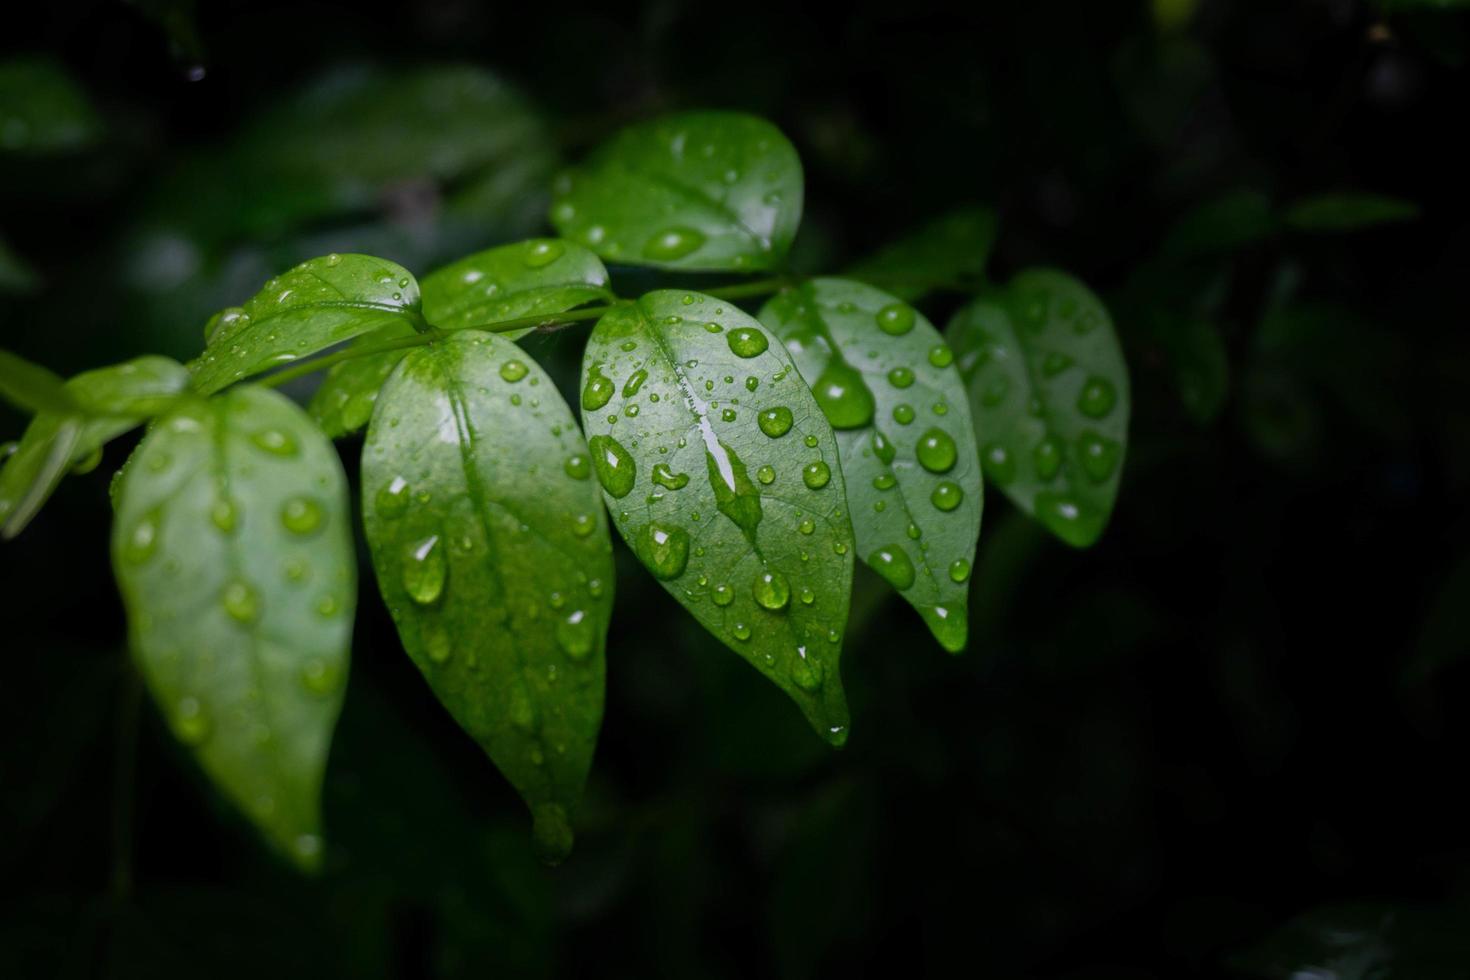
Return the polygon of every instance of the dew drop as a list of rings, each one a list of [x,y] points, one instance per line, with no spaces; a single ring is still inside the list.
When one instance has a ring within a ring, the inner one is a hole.
[[[727,342],[731,351],[738,356],[744,358],[752,358],[765,352],[768,348],[768,340],[763,331],[753,327],[740,327],[730,331],[727,335]]]
[[[887,334],[897,336],[908,333],[913,328],[915,321],[915,314],[913,308],[903,303],[895,303],[883,307],[876,315],[877,325]]]
[[[745,641],[749,639],[751,635],[751,630],[745,623],[735,623],[732,629],[732,633],[738,640]]]
[[[802,475],[804,484],[810,489],[816,490],[824,487],[828,484],[831,475],[829,466],[823,461],[818,460],[808,464],[803,468]]]
[[[970,575],[971,569],[970,563],[964,559],[957,559],[951,563],[948,570],[950,579],[957,584],[967,581]]]
[[[784,406],[777,406],[761,411],[758,416],[758,426],[765,435],[771,438],[779,438],[789,432],[794,421],[792,410]]]
[[[232,534],[238,525],[238,508],[232,499],[228,497],[220,497],[211,505],[210,516],[211,522],[217,529],[226,534]]]
[[[577,453],[566,459],[563,467],[566,474],[573,479],[584,480],[590,476],[591,466],[586,454]]]
[[[813,394],[832,427],[840,430],[860,428],[870,423],[873,417],[875,405],[873,396],[858,372],[845,362],[835,356],[826,366],[812,388]]]
[[[728,606],[734,601],[734,591],[729,585],[721,584],[714,589],[712,595],[712,600],[717,606],[724,607]]]
[[[643,256],[648,259],[659,261],[673,261],[689,255],[701,247],[705,242],[705,236],[697,230],[681,226],[667,229],[656,234],[646,242],[643,248]]]
[[[421,605],[427,605],[436,601],[442,594],[447,576],[447,566],[439,536],[432,535],[405,546],[402,562],[402,584],[412,600]]]
[[[582,406],[584,410],[595,411],[605,406],[612,397],[616,389],[613,381],[601,373],[599,366],[594,364],[590,367],[587,380],[582,393]]]
[[[319,696],[331,695],[339,688],[340,675],[334,665],[322,658],[313,658],[306,663],[302,670],[302,683],[309,693]]]
[[[1083,414],[1091,418],[1099,419],[1108,415],[1112,410],[1116,402],[1116,391],[1113,385],[1105,379],[1092,376],[1083,387],[1078,397],[1077,408]]]
[[[1046,354],[1042,363],[1043,374],[1048,378],[1053,378],[1065,371],[1075,362],[1065,354],[1053,351]]]
[[[407,508],[410,498],[410,487],[406,479],[401,476],[396,476],[390,482],[380,489],[376,495],[375,500],[377,511],[382,517],[392,519],[401,516]]]
[[[564,254],[565,248],[561,242],[553,240],[533,242],[527,249],[524,258],[525,264],[531,268],[542,268],[554,262]]]
[[[675,474],[667,463],[660,462],[653,467],[652,474],[652,480],[657,484],[671,490],[680,490],[689,483],[690,478],[688,474],[682,473]]]
[[[895,406],[892,412],[892,416],[895,421],[902,425],[907,425],[913,422],[915,416],[915,412],[911,405],[904,403]]]
[[[1016,464],[1014,459],[1005,447],[997,443],[990,443],[982,451],[982,458],[985,475],[1000,483],[1008,483],[1014,480],[1016,476]]]
[[[941,343],[931,347],[928,353],[928,360],[931,365],[937,368],[944,368],[952,364],[954,357],[952,350],[945,344]]]
[[[679,577],[686,568],[689,552],[689,536],[685,530],[676,526],[650,522],[639,533],[637,550],[644,563],[659,580],[668,581]]]
[[[528,374],[529,370],[527,366],[519,360],[512,359],[504,362],[500,367],[499,372],[502,379],[509,383],[515,383],[521,380]]]
[[[867,561],[869,566],[894,587],[901,591],[911,587],[915,580],[915,569],[906,551],[899,545],[890,545],[876,550],[869,555]]]
[[[909,387],[914,383],[915,375],[911,368],[900,366],[890,370],[887,375],[887,379],[892,386],[899,389],[904,389]]]
[[[1049,481],[1055,478],[1059,473],[1062,463],[1061,444],[1053,437],[1047,437],[1037,444],[1032,453],[1034,468],[1039,479]]]
[[[313,533],[322,525],[323,511],[320,505],[311,497],[299,496],[287,500],[281,511],[281,520],[284,527],[293,534],[306,535]]]
[[[583,610],[576,610],[558,620],[556,627],[556,637],[558,644],[565,653],[574,660],[584,660],[594,649],[596,638],[592,618]]]
[[[931,503],[937,509],[944,512],[952,511],[959,506],[963,499],[963,491],[956,483],[949,481],[943,481],[937,485],[931,494]]]
[[[286,432],[275,429],[264,429],[251,434],[251,440],[256,446],[265,451],[278,456],[290,456],[296,454],[298,448],[294,439]]]
[[[883,433],[875,429],[872,439],[872,447],[875,455],[883,464],[888,465],[892,463],[896,456],[896,449]]]
[[[211,731],[211,725],[207,712],[197,698],[186,696],[179,700],[172,717],[172,727],[177,737],[187,745],[196,746],[207,740]]]
[[[764,608],[773,611],[783,610],[788,604],[790,597],[790,588],[786,577],[778,571],[768,569],[756,577],[751,589],[756,602]]]
[[[946,432],[937,428],[930,428],[920,438],[916,447],[916,455],[921,465],[927,470],[933,473],[944,473],[952,469],[957,460],[957,447],[952,437]]]
[[[1095,483],[1103,483],[1111,477],[1116,469],[1120,453],[1120,448],[1118,443],[1090,430],[1082,433],[1077,440],[1077,450],[1082,462],[1082,468],[1090,480]]]
[[[260,602],[258,594],[250,584],[242,579],[235,579],[227,583],[221,593],[221,604],[227,614],[236,621],[243,624],[250,624],[258,619],[260,612]]]
[[[622,445],[610,436],[596,435],[589,442],[593,466],[604,489],[615,498],[622,498],[632,490],[636,477],[636,465],[634,459]]]

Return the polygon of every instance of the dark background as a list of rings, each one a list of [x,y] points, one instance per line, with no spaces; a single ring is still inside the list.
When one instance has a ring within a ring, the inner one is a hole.
[[[1432,978],[1470,976],[1470,849],[1466,842],[1470,435],[1467,206],[1470,15],[1351,2],[1180,2],[852,3],[825,17],[739,4],[208,3],[56,1],[6,13],[5,51],[49,58],[72,74],[97,109],[97,139],[65,153],[0,152],[0,236],[30,270],[0,297],[0,344],[68,373],[150,350],[188,358],[201,347],[203,320],[297,260],[335,250],[383,254],[419,272],[478,247],[541,232],[549,175],[624,123],[681,107],[737,108],[770,116],[798,145],[808,178],[798,266],[828,272],[950,207],[981,201],[1001,214],[991,278],[1042,262],[1075,272],[1110,301],[1133,373],[1134,410],[1127,466],[1112,527],[1092,551],[1072,552],[989,493],[973,588],[971,649],[944,655],[909,609],[861,569],[844,666],[855,722],[845,750],[826,749],[781,693],[700,631],[620,547],[606,719],[572,858],[553,872],[534,863],[523,804],[438,706],[400,649],[365,565],[352,677],[327,779],[327,871],[307,881],[276,861],[209,789],[146,702],[130,711],[123,620],[107,562],[107,481],[133,440],[111,446],[99,471],[68,483],[0,559],[0,977],[829,976]],[[532,137],[471,165],[455,160],[456,129],[428,130],[390,96],[364,98],[347,118],[302,116],[302,92],[327,76],[388,94],[450,65],[501,75],[536,108]],[[1336,191],[1372,191],[1416,202],[1419,218],[1349,232],[1297,231],[1277,220],[1294,200]],[[570,380],[582,331],[528,340],[533,354]],[[0,408],[0,438],[18,437],[25,420]],[[938,297],[923,307],[940,324],[960,300]],[[625,292],[656,280],[613,272]],[[359,441],[341,446],[354,478]]]

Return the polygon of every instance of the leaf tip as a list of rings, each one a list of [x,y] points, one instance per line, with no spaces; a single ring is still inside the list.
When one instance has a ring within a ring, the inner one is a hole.
[[[533,824],[533,848],[538,859],[547,866],[553,867],[561,863],[571,852],[575,840],[565,808],[558,804],[538,804],[532,808]]]

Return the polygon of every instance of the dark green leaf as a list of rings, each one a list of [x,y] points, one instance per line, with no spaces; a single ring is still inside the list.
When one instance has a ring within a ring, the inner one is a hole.
[[[953,365],[953,354],[927,319],[895,296],[861,283],[840,279],[817,279],[772,299],[760,312],[760,320],[783,341],[834,429],[858,554],[919,611],[940,643],[953,653],[963,649],[966,639],[966,594],[983,509],[981,470],[964,382]]]
[[[553,222],[562,235],[582,243],[610,261],[686,270],[753,270],[774,268],[788,252],[801,216],[803,197],[802,169],[795,150],[781,132],[763,119],[730,112],[692,112],[659,119],[625,129],[578,167],[559,178],[554,188]]]
[[[65,383],[65,391],[73,403],[73,411],[63,414],[47,412],[35,416],[16,449],[0,471],[0,536],[11,538],[22,531],[69,469],[88,469],[91,462],[99,459],[103,445],[140,424],[146,417],[164,411],[189,384],[187,368],[165,357],[146,356],[124,363],[82,373]]]
[[[31,265],[23,257],[16,253],[4,239],[0,237],[0,292],[17,293],[25,293],[33,291],[40,285],[40,277]]]
[[[342,701],[356,594],[356,575],[345,476],[333,447],[294,403],[267,389],[242,387],[208,400],[188,400],[154,425],[125,471],[118,498],[112,545],[114,566],[126,606],[134,658],[176,736],[191,748],[214,783],[285,853],[302,867],[315,868],[320,858],[320,791],[331,735]]]
[[[191,365],[196,387],[205,392],[214,392],[242,378],[319,351],[334,344],[389,325],[421,325],[419,285],[405,269],[389,261],[364,255],[331,255],[310,259],[269,282],[242,306],[217,313],[207,328],[208,347]]]
[[[1415,203],[1398,198],[1371,194],[1343,193],[1322,195],[1301,200],[1287,208],[1285,219],[1288,224],[1299,230],[1329,232],[1350,231],[1391,223],[1407,221],[1419,216],[1419,208]]]
[[[536,239],[479,252],[428,275],[422,282],[424,318],[436,327],[455,329],[526,316],[560,313],[589,302],[613,298],[607,287],[607,274],[599,258],[580,246],[554,239]],[[332,368],[311,403],[311,411],[328,434],[337,438],[361,428],[369,420],[379,389],[405,354],[403,350],[351,359]],[[403,324],[371,339],[375,341],[395,334],[412,335],[413,325]],[[503,334],[510,339],[526,333],[526,329]]]
[[[46,412],[67,413],[76,411],[76,406],[65,388],[62,379],[46,368],[28,361],[8,351],[0,349],[0,398],[27,412],[34,413]]]
[[[1239,189],[1210,200],[1191,209],[1177,221],[1166,237],[1162,252],[1172,257],[1189,257],[1231,252],[1265,239],[1277,230],[1277,220],[1269,198],[1261,192],[1250,189]]]
[[[457,722],[480,744],[532,808],[538,850],[551,861],[560,859],[571,847],[570,817],[581,795],[601,719],[604,681],[603,653],[613,586],[610,540],[581,432],[548,376],[509,339],[468,330],[407,354],[383,389],[369,429],[363,460],[364,521],[378,581],[405,648]]]
[[[887,246],[850,268],[847,274],[881,287],[896,296],[913,303],[938,286],[975,285],[983,275],[997,234],[997,220],[993,209],[977,205],[957,209],[930,222],[911,234]]]
[[[81,149],[96,141],[101,131],[100,123],[83,90],[60,66],[48,59],[27,57],[0,61],[0,152],[38,154],[66,152]]]
[[[1059,271],[1039,269],[1019,273],[1006,289],[973,302],[957,313],[947,330],[967,383],[985,476],[1025,512],[1033,515],[1069,545],[1088,547],[1102,534],[1112,511],[1126,447],[1130,399],[1129,377],[1110,318],[1100,301],[1083,284]]]
[[[699,293],[655,291],[602,317],[591,334],[584,362],[582,408],[593,461],[619,532],[663,585],[699,622],[789,694],[819,733],[836,745],[847,738],[848,715],[839,672],[840,645],[848,613],[854,543],[833,431],[781,344],[755,320],[727,303]]]
[[[1145,327],[1151,340],[1160,347],[1168,360],[1174,386],[1187,413],[1198,424],[1207,425],[1217,418],[1229,394],[1230,366],[1224,340],[1214,324],[1203,318],[1182,316],[1158,307],[1146,313]]]

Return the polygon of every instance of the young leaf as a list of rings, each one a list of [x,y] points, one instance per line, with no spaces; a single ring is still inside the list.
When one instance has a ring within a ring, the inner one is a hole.
[[[422,284],[424,318],[436,327],[456,329],[527,316],[560,313],[589,302],[611,300],[606,270],[596,255],[578,245],[555,239],[535,239],[479,252],[428,275]],[[332,368],[311,403],[310,411],[329,435],[335,438],[354,432],[368,422],[379,390],[407,351],[394,351],[345,361]],[[398,333],[408,337],[414,326],[406,323],[374,336],[374,341]],[[526,333],[528,329],[501,334],[512,339]]]
[[[531,806],[537,849],[549,860],[560,860],[572,847],[569,819],[581,795],[601,719],[604,682],[603,652],[613,585],[611,544],[584,443],[569,409],[545,373],[512,342],[491,334],[468,330],[407,354],[385,385],[370,423],[363,459],[364,522],[379,586],[410,656],[454,718],[481,746]]]
[[[213,393],[242,378],[319,351],[334,344],[389,325],[421,325],[419,286],[406,269],[386,260],[363,255],[335,254],[312,259],[267,282],[261,291],[242,306],[217,313],[207,329],[207,349],[190,365],[197,389]]]
[[[1061,539],[1076,547],[1088,547],[1100,536],[1112,512],[1126,445],[1130,398],[1128,373],[1106,308],[1081,282],[1054,270],[1039,269],[1022,272],[997,296],[978,299],[958,312],[946,330],[967,383],[985,476],[1025,512],[1033,515]]]
[[[177,738],[192,749],[210,779],[284,852],[303,868],[314,868],[320,859],[320,790],[330,739],[342,701],[356,593],[356,575],[345,476],[334,448],[292,402],[269,390],[244,386],[208,400],[186,400],[152,428],[122,476],[112,540],[113,563],[127,610],[133,656]]]
[[[938,286],[956,283],[974,283],[983,276],[997,233],[997,219],[993,209],[977,205],[957,209],[929,222],[910,235],[892,243],[850,268],[847,275],[872,283],[909,302],[914,302]]]
[[[835,432],[858,555],[919,611],[940,643],[953,653],[963,649],[966,639],[966,593],[980,525],[982,502],[981,469],[965,386],[953,364],[953,355],[929,321],[904,302],[881,290],[848,279],[816,279],[768,301],[758,317],[785,344]]]
[[[0,469],[0,537],[13,538],[27,525],[69,469],[89,470],[107,442],[134,428],[146,418],[166,410],[188,385],[188,369],[165,357],[147,356],[80,374],[65,383],[63,389],[72,406],[66,413],[42,412],[31,421],[15,451]]]
[[[753,270],[774,268],[789,249],[802,213],[803,183],[800,162],[792,145],[779,130],[761,118],[730,112],[690,112],[655,120],[624,129],[579,167],[561,176],[554,186],[553,223],[563,236],[585,244],[604,258],[623,263],[686,270]]]
[[[659,581],[699,622],[789,694],[820,734],[837,746],[845,741],[849,720],[839,672],[841,642],[847,618],[854,544],[833,431],[783,348],[757,321],[722,301],[693,292],[655,291],[602,317],[591,334],[584,362],[582,408],[593,463],[620,534]]]
[[[0,349],[0,397],[24,411],[35,413],[46,411],[61,413],[73,412],[77,409],[64,387],[64,382],[50,370],[26,360],[8,351]]]

